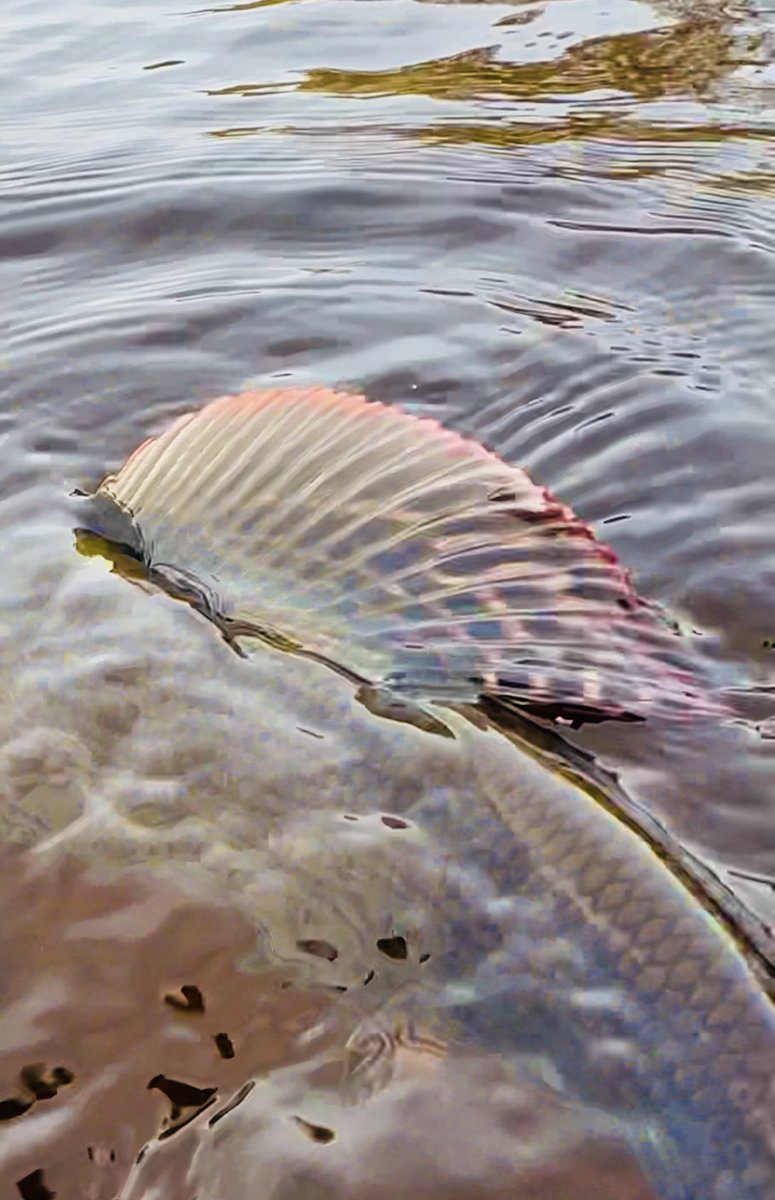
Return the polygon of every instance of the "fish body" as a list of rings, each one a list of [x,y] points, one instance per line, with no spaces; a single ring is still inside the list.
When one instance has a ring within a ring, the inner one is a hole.
[[[515,903],[512,940],[507,939],[483,973],[494,981],[495,1005],[486,1006],[506,1045],[519,1022],[520,995],[530,1008],[538,988],[551,1000],[537,1003],[534,1021],[525,1020],[525,1038],[534,1045],[546,1020],[549,1040],[563,1047],[556,1056],[577,1094],[616,1113],[629,1114],[633,1129],[641,1129],[643,1154],[650,1163],[657,1194],[668,1200],[771,1200],[775,1195],[775,1019],[770,976],[748,957],[735,937],[641,837],[581,788],[548,772],[544,766],[491,730],[484,745],[472,755],[476,778],[470,793],[484,803],[479,827],[495,861],[504,854],[497,838],[511,837],[513,854],[525,863],[518,896],[548,898],[531,929],[530,905]],[[487,824],[486,810],[498,816],[501,834]],[[468,824],[469,838],[476,840],[477,825]]]
[[[256,762],[257,783],[265,798],[305,789],[313,797],[344,796],[353,822],[390,807],[428,837],[457,869],[421,891],[419,871],[402,872],[392,849],[381,862],[378,908],[404,912],[413,894],[447,940],[429,970],[425,1006],[481,1045],[551,1063],[558,1089],[621,1118],[661,1200],[775,1200],[775,1013],[766,975],[740,939],[658,853],[589,790],[552,771],[531,746],[484,715],[486,697],[554,716],[711,716],[725,709],[694,675],[670,623],[636,595],[626,573],[575,516],[524,475],[468,440],[379,405],[318,389],[224,397],[146,443],[98,488],[94,529],[142,566],[150,583],[193,606],[237,646],[250,645],[259,694],[270,658],[285,712],[308,727],[309,692],[323,688],[320,664],[332,666],[331,693],[351,698],[327,705],[327,726],[301,759],[277,752]],[[377,879],[354,872],[336,837],[311,832],[302,855],[306,882],[320,881],[320,905],[341,891],[343,911]],[[393,696],[411,728],[387,721]],[[367,690],[371,713],[358,715],[352,699]],[[297,911],[281,893],[276,908],[294,921]],[[284,672],[273,657],[285,649],[293,656]],[[415,704],[425,720],[410,719]]]

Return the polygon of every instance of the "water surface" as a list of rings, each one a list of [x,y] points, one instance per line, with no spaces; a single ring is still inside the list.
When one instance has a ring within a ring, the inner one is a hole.
[[[737,688],[740,722],[688,732],[662,727],[584,730],[575,739],[619,771],[622,786],[719,872],[765,922],[775,922],[772,577],[775,563],[772,298],[775,293],[775,86],[772,5],[680,2],[435,3],[430,0],[266,0],[242,4],[80,3],[64,8],[5,0],[1,54],[0,280],[4,297],[0,359],[0,609],[4,828],[13,841],[29,847],[96,793],[146,814],[196,795],[212,827],[223,818],[223,771],[235,796],[255,778],[249,691],[232,671],[183,702],[171,664],[180,648],[166,623],[119,599],[120,582],[74,555],[64,497],[74,486],[89,487],[167,420],[217,394],[250,385],[317,382],[357,389],[473,433],[570,502],[632,569],[637,588],[677,616],[720,685]],[[7,899],[29,907],[31,926],[8,927],[9,980],[34,977],[24,1014],[11,1012],[2,1052],[4,1096],[25,1064],[60,1054],[72,1012],[111,1012],[104,1044],[83,1061],[119,1064],[138,1012],[134,998],[106,1009],[105,990],[71,980],[70,970],[92,977],[68,888],[93,912],[112,903],[132,952],[123,966],[131,998],[147,962],[154,998],[204,972],[170,960],[163,911],[177,903],[158,885],[156,917],[145,926],[128,895],[107,896],[9,866]],[[58,1164],[47,1125],[31,1148],[23,1118],[2,1158],[4,1188],[45,1163],[49,1186],[63,1198],[84,1194],[71,1158]],[[149,1039],[136,1079],[184,1068]],[[217,906],[200,935],[215,954],[227,918]],[[32,969],[26,957],[37,937],[63,965]],[[267,1068],[258,1050],[244,1056],[228,1083]],[[52,1045],[41,1044],[35,1003],[51,1009]],[[139,680],[155,689],[146,714],[134,711]],[[159,1112],[146,1106],[138,1120],[149,1137]],[[210,1079],[204,1057],[188,1073],[204,1087]],[[93,1119],[78,1108],[78,1137]],[[83,1172],[95,1172],[79,1141]]]

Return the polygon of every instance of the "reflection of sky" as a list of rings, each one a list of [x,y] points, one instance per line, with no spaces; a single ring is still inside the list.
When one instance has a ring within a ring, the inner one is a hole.
[[[506,27],[497,31],[502,39],[502,46],[499,56],[511,62],[538,62],[555,60],[573,46],[595,38],[642,32],[666,26],[671,21],[657,15],[647,4],[627,1],[607,5],[591,4],[584,0],[557,0],[536,11],[533,19],[525,26]]]
[[[500,121],[507,112],[522,119],[559,119],[565,110],[552,95],[551,85],[531,103],[480,96],[476,102],[447,103],[445,111],[421,94],[370,102],[367,110],[355,99],[301,95],[295,90],[309,71],[394,71],[419,63],[443,60],[475,50],[491,50],[495,63],[553,63],[584,42],[669,27],[676,19],[635,0],[619,0],[605,6],[582,0],[558,0],[544,5],[416,2],[412,0],[362,3],[358,0],[314,0],[314,25],[308,24],[313,0],[277,4],[240,11],[183,0],[161,12],[157,4],[126,8],[83,1],[62,22],[59,9],[18,4],[4,7],[4,30],[0,53],[0,102],[5,113],[3,139],[15,146],[19,160],[39,151],[59,158],[65,137],[77,156],[109,151],[150,139],[161,151],[203,131],[248,125],[261,127],[384,119],[394,125],[441,116],[456,119],[487,112]],[[605,90],[587,95],[590,104],[606,95]],[[245,90],[255,92],[255,103],[245,103]],[[148,72],[147,67],[165,63],[171,66]]]

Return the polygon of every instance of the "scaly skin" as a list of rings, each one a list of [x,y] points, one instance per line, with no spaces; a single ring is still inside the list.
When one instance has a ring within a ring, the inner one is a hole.
[[[677,1159],[675,1168],[656,1167],[658,1190],[669,1200],[773,1200],[775,1196],[775,1011],[766,982],[727,930],[680,881],[647,843],[584,791],[513,750],[506,738],[493,730],[466,734],[456,733],[484,744],[472,746],[473,779],[468,801],[480,798],[501,818],[497,825],[471,802],[468,813],[447,812],[446,821],[469,823],[473,835],[502,861],[507,830],[514,839],[513,851],[527,856],[527,870],[521,882],[521,893],[553,897],[558,939],[567,938],[595,965],[590,977],[617,986],[637,1007],[633,1033],[649,1069],[636,1079],[637,1102],[651,1108],[664,1131],[663,1144],[673,1144]],[[532,970],[529,952],[527,964],[508,963],[508,953],[501,956],[500,972]],[[573,1061],[568,1070],[584,1081],[585,1066]]]

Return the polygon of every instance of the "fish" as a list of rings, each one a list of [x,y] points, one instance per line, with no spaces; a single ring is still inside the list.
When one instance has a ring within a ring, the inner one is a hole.
[[[476,1043],[550,1062],[560,1091],[621,1118],[659,1200],[775,1200],[775,1017],[771,969],[729,914],[622,811],[610,789],[595,789],[593,772],[538,747],[515,719],[710,719],[727,710],[696,673],[670,620],[636,594],[627,572],[567,507],[481,446],[432,422],[360,397],[320,389],[287,389],[222,397],[145,442],[87,498],[77,537],[84,552],[105,554],[119,574],[182,601],[262,673],[263,653],[314,666],[308,687],[321,690],[321,665],[369,709],[375,723],[360,775],[341,776],[341,787],[368,813],[398,775],[409,798],[400,817],[459,854],[457,939],[464,970],[445,970],[443,949],[425,993],[424,1006]],[[305,878],[322,871],[321,903],[343,880],[334,839],[312,832],[304,849]],[[282,702],[293,707],[304,675],[290,670],[277,674]],[[358,736],[350,710],[332,705],[327,719],[344,737]],[[384,869],[396,912],[405,902],[412,880]],[[446,765],[442,783],[422,774],[425,754]],[[448,905],[449,893],[423,893],[425,904]],[[292,781],[299,760],[270,768]],[[297,909],[282,898],[278,906],[293,923]],[[413,726],[398,742],[394,720]]]
[[[484,696],[556,722],[715,719],[729,712],[722,694],[701,679],[674,620],[637,594],[629,574],[586,524],[521,469],[510,465],[472,439],[366,397],[322,388],[290,388],[226,395],[181,418],[137,448],[116,474],[107,475],[91,497],[86,533],[100,535],[142,567],[151,583],[186,601],[219,627],[235,649],[254,639],[328,663],[367,689],[366,699],[475,701]]]

